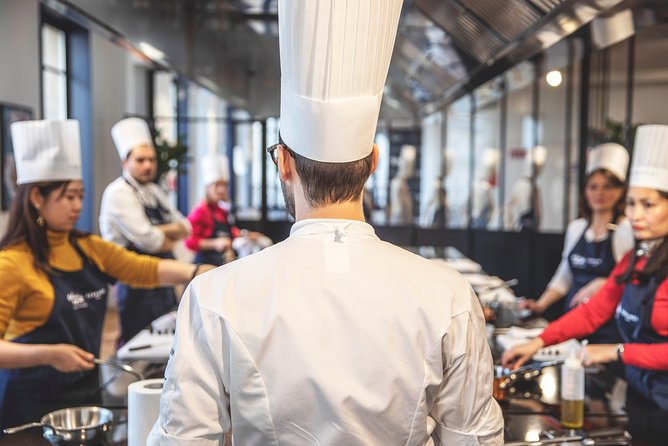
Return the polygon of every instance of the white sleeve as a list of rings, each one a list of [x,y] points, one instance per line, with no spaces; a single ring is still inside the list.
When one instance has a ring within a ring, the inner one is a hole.
[[[144,207],[134,192],[123,188],[119,188],[112,191],[105,201],[106,217],[109,221],[125,238],[139,249],[149,253],[158,253],[163,244],[165,236],[164,233],[152,225],[144,210]]]
[[[492,396],[493,372],[492,356],[485,335],[485,322],[479,302],[473,291],[469,290],[469,297],[471,310],[463,312],[453,317],[451,325],[442,341],[442,352],[444,372],[443,379],[429,416],[436,422],[432,437],[436,445],[503,445],[503,429],[504,423],[501,409]]]
[[[613,235],[612,244],[613,252],[616,262],[619,262],[623,256],[635,247],[635,240],[632,225],[628,219],[624,218],[619,224]]]
[[[181,446],[186,445],[209,446],[222,446],[224,442],[224,434],[231,429],[231,421],[229,403],[229,395],[224,385],[222,363],[224,354],[212,346],[221,346],[222,318],[199,306],[194,287],[192,283],[186,290],[179,306],[176,333],[170,359],[165,372],[165,381],[160,402],[160,415],[147,440],[147,446]]]
[[[168,210],[170,214],[170,222],[174,222],[181,223],[185,227],[187,231],[189,237],[192,233],[192,226],[189,220],[174,207],[170,201],[164,190],[158,185],[154,185],[152,191],[164,209]]]
[[[555,273],[546,288],[553,289],[563,295],[566,295],[572,286],[573,282],[572,272],[568,262],[568,257],[577,242],[587,228],[587,223],[585,219],[578,219],[573,221],[568,225],[564,240],[564,244],[561,261]]]

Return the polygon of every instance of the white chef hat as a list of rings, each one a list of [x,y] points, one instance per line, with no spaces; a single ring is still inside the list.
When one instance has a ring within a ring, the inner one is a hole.
[[[650,188],[658,190],[668,192],[668,125],[644,125],[637,128],[632,164],[631,165],[629,186],[634,187]]]
[[[229,162],[227,157],[221,154],[207,154],[201,158],[201,168],[203,181],[206,186],[221,180],[229,181]]]
[[[143,119],[135,117],[130,117],[122,120],[116,123],[111,129],[111,133],[119,155],[121,160],[125,160],[132,148],[142,144],[147,144],[153,147],[153,142],[148,124]]]
[[[341,163],[359,160],[371,154],[382,97],[397,30],[403,0],[367,0],[351,2],[332,0],[279,0],[279,34],[281,69],[281,136],[286,145],[302,156],[316,161]]]
[[[16,122],[11,125],[11,131],[17,174],[17,184],[54,181],[78,180],[82,178],[79,124],[78,120],[62,120],[58,121],[37,120]]]
[[[629,155],[627,150],[619,144],[613,143],[604,143],[593,148],[588,154],[587,160],[586,173],[589,174],[598,169],[606,169],[616,176],[621,182],[625,181],[629,162]]]
[[[541,145],[537,145],[532,149],[531,154],[531,161],[537,166],[543,166],[546,161],[548,149]]]

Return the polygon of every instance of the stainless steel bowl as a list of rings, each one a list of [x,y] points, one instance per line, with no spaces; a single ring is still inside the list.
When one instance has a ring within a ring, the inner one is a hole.
[[[104,442],[106,433],[111,427],[113,419],[113,413],[108,409],[95,406],[85,406],[58,410],[44,415],[39,422],[35,422],[12,428],[5,429],[5,433],[10,434],[34,427],[42,426],[43,430],[43,436],[54,446],[81,446],[98,445]]]

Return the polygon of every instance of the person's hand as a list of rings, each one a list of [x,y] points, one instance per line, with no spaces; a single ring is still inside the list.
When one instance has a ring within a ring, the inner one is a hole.
[[[223,255],[224,263],[226,264],[236,260],[237,256],[235,251],[230,247],[230,248],[225,250]]]
[[[231,247],[231,239],[227,237],[219,237],[213,240],[215,251],[219,252],[223,252],[227,250]]]
[[[197,272],[197,275],[199,275],[216,268],[216,266],[215,265],[207,264],[201,264]]]
[[[570,303],[570,307],[573,308],[578,306],[589,301],[589,300],[601,287],[604,283],[606,279],[594,279],[580,289],[573,297]]]
[[[503,354],[501,360],[504,368],[515,369],[521,366],[533,356],[544,344],[543,340],[538,337],[526,343],[518,345],[507,350]]]
[[[617,360],[616,344],[591,344],[586,346],[582,354],[582,359],[583,365],[587,367],[596,364],[601,364],[613,362]]]
[[[539,301],[531,299],[521,299],[518,304],[520,309],[526,309],[530,310],[533,314],[542,314],[545,310]]]
[[[94,355],[76,346],[68,344],[56,344],[49,346],[46,356],[46,363],[58,371],[65,373],[79,372],[83,371],[90,370],[94,367],[93,359]]]

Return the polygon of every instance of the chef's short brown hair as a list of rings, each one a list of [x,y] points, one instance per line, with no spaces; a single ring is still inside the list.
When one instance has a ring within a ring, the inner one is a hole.
[[[370,154],[361,160],[343,163],[330,163],[311,160],[293,152],[297,172],[303,187],[305,198],[311,207],[319,207],[333,204],[359,200],[365,184],[370,175],[373,161],[373,152],[370,148]]]

